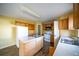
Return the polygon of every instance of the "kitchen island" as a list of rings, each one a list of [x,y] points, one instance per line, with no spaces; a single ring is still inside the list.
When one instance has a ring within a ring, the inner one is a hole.
[[[19,50],[19,55],[22,56],[32,56],[40,50],[43,46],[43,36],[39,36],[41,37],[29,37],[26,39],[22,39],[18,41],[20,42],[19,45],[20,45]]]

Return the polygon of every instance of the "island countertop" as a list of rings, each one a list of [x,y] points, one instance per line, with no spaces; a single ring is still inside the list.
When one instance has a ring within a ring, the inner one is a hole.
[[[27,36],[29,37],[21,38],[20,41],[22,41],[24,43],[34,40],[38,39],[39,38],[44,37],[42,36],[37,36],[39,37],[31,36]]]

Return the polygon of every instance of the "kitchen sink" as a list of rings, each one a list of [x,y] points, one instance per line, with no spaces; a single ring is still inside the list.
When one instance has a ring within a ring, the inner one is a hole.
[[[69,37],[69,38],[61,38],[61,43],[71,44],[71,45],[76,45],[79,46],[79,39],[73,39]],[[69,39],[70,38],[70,39]]]

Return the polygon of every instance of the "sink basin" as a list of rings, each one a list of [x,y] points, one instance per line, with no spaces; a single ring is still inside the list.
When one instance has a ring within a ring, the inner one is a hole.
[[[68,38],[69,39],[65,38],[61,38],[61,43],[72,44],[70,45],[75,45],[79,46],[79,40],[77,39],[72,39],[72,41],[70,37],[70,39]]]

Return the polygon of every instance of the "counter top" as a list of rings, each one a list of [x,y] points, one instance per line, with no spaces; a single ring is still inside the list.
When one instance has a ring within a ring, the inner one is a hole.
[[[38,39],[36,38],[44,37],[42,36],[36,37],[30,36],[28,37],[27,37],[20,39],[23,43],[29,42],[30,41]]]
[[[65,43],[61,43],[59,40],[59,42],[54,53],[54,56],[79,56],[79,46],[67,44]]]

